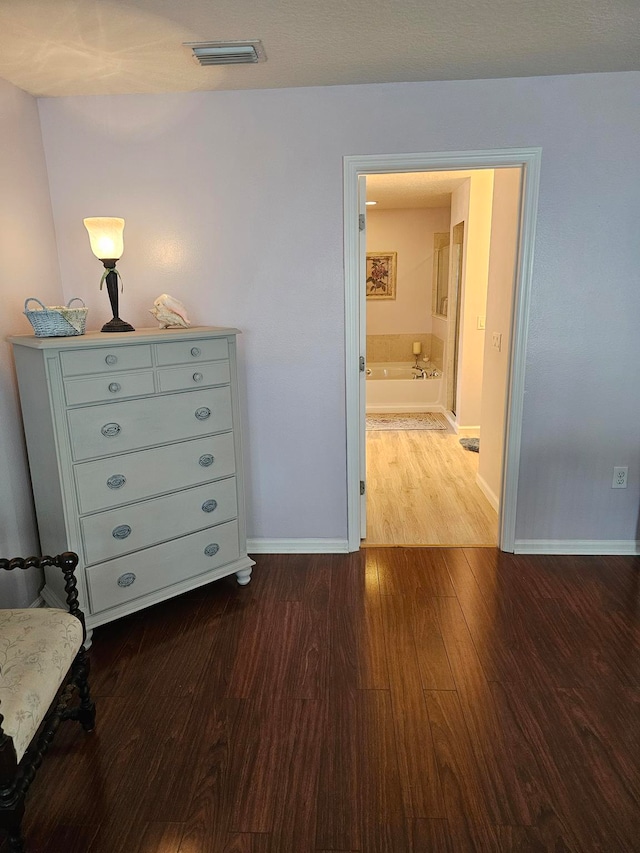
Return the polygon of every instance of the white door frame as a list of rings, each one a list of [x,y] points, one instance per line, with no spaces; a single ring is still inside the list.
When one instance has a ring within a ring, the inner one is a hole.
[[[516,510],[524,397],[525,364],[541,159],[542,148],[521,148],[516,149],[408,154],[345,156],[343,166],[344,189],[345,315],[348,550],[357,551],[360,546],[360,465],[361,443],[365,438],[359,427],[360,389],[359,357],[366,357],[366,337],[360,334],[361,317],[366,307],[365,296],[359,280],[358,227],[358,176],[377,173],[487,169],[506,167],[523,167],[523,174],[518,257],[515,278],[503,465],[500,505],[498,545],[503,551],[514,552]]]

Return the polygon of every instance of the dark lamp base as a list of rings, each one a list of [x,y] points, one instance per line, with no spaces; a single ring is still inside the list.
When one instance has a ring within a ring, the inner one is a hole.
[[[135,331],[134,327],[125,321],[121,320],[119,317],[115,317],[102,327],[101,332],[126,332]]]

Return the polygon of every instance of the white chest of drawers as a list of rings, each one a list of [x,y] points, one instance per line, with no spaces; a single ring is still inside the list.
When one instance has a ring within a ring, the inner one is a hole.
[[[42,551],[52,554],[71,549],[79,554],[78,582],[80,601],[89,629],[213,580],[235,573],[240,584],[249,583],[253,561],[247,556],[236,362],[236,329],[199,327],[186,330],[143,330],[133,333],[88,333],[84,336],[61,338],[12,337]],[[61,577],[48,570],[43,596],[50,605],[63,606],[65,596]]]

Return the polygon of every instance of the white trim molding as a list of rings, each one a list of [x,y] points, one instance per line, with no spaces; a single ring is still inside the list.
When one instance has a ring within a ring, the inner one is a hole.
[[[45,604],[44,600],[41,595],[37,595],[39,596],[29,605],[29,609],[34,608],[41,608],[45,606]]]
[[[360,447],[362,439],[359,427],[359,358],[366,355],[366,343],[360,336],[360,297],[358,238],[358,178],[363,175],[402,172],[438,171],[522,167],[523,175],[518,259],[515,280],[503,469],[499,519],[499,547],[505,551],[514,551],[517,494],[524,397],[527,338],[542,148],[520,148],[471,151],[376,155],[349,155],[343,159],[344,222],[346,400],[347,488],[348,549],[355,552],[360,546]]]
[[[499,513],[499,498],[489,486],[484,478],[480,474],[476,474],[476,483],[495,511]]]
[[[515,540],[514,554],[572,555],[584,556],[589,555],[603,556],[614,555],[625,555],[629,556],[640,555],[640,540]]]
[[[275,539],[257,538],[255,539],[248,539],[247,548],[249,554],[316,554],[325,553],[329,554],[340,553],[349,553],[348,543],[346,539],[308,539],[304,538],[290,539]]]

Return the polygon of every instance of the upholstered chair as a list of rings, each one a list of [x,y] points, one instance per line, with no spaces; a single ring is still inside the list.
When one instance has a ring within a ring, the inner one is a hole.
[[[21,828],[26,794],[61,721],[67,719],[78,720],[86,731],[92,731],[95,723],[95,708],[90,698],[88,683],[88,660],[84,646],[86,632],[83,613],[79,609],[74,571],[78,562],[77,554],[67,552],[55,557],[0,559],[0,571],[55,566],[63,572],[69,613],[61,609],[40,608],[0,610],[0,829],[8,833],[10,853],[25,852]],[[75,693],[78,700],[69,706]]]

